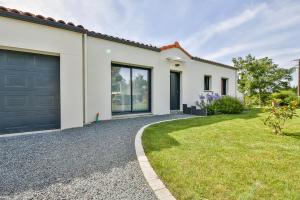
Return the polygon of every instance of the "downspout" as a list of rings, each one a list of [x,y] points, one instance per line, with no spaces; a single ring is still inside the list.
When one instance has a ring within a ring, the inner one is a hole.
[[[82,55],[83,61],[82,59],[83,65],[83,124],[87,124],[87,33],[84,33],[82,36]]]

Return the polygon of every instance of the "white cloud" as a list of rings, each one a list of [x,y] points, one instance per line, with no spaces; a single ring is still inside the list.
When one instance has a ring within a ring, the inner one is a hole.
[[[131,0],[114,1],[108,0],[87,0],[83,1],[61,0],[22,0],[24,1],[16,0],[0,0],[0,5],[2,5],[11,8],[15,8],[24,11],[28,11],[37,14],[41,14],[45,16],[50,16],[56,19],[62,19],[66,21],[70,21],[82,25],[90,30],[120,37],[125,37],[134,40],[139,40],[144,30],[144,24],[140,16],[136,15],[138,8],[141,4],[141,3]]]
[[[300,40],[298,39],[300,23],[300,6],[299,2],[286,0],[287,1],[281,1],[269,1],[268,5],[251,21],[251,23],[245,26],[241,23],[240,27],[235,27],[228,31],[228,34],[216,34],[210,39],[211,43],[206,45],[206,47],[214,44],[214,48],[211,48],[208,52],[207,48],[203,48],[195,42],[191,45],[195,51],[193,53],[203,56],[203,57],[227,63],[230,63],[232,57],[243,56],[249,53],[257,57],[263,57],[267,56],[273,59],[275,63],[279,64],[282,67],[289,67],[293,66],[292,60],[300,57]],[[214,40],[218,40],[218,44],[214,43]]]
[[[216,35],[217,35],[235,28],[240,26],[245,23],[253,19],[262,11],[267,7],[266,4],[261,4],[251,9],[250,8],[245,10],[240,14],[236,16],[222,21],[212,25],[206,28],[202,28],[197,32],[194,33],[183,42],[187,46],[191,46],[196,45],[197,47],[198,48]]]
[[[300,47],[298,48],[286,48],[271,50],[262,52],[261,54],[257,55],[257,57],[266,57],[266,56],[274,58],[286,57],[287,56],[293,58],[291,59],[296,59],[296,58],[300,59]]]
[[[246,53],[251,53],[257,49],[259,48],[266,47],[270,47],[271,45],[281,43],[289,40],[289,38],[295,35],[292,33],[288,33],[283,35],[278,35],[267,38],[268,39],[262,38],[260,39],[255,41],[251,41],[243,43],[239,43],[231,46],[228,46],[224,47],[217,51],[210,53],[205,54],[204,57],[215,60],[229,55],[234,55],[240,52],[242,52],[249,51]]]

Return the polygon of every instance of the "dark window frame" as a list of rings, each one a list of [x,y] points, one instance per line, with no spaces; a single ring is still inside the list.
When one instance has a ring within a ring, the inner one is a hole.
[[[211,91],[212,87],[211,89],[212,81],[212,76],[210,75],[204,75],[204,91]],[[209,78],[209,87],[207,90],[206,85],[206,78]]]
[[[152,78],[151,74],[152,72],[151,68],[141,67],[133,66],[125,64],[121,64],[111,63],[111,69],[114,67],[121,67],[130,69],[130,83],[131,107],[130,111],[113,111],[112,108],[112,86],[111,89],[111,109],[112,115],[120,115],[129,114],[146,113],[150,113],[152,110],[152,105],[151,101],[152,97],[152,84],[151,80]],[[149,92],[148,99],[148,109],[144,110],[140,110],[136,111],[133,110],[133,97],[132,99],[133,94],[132,75],[132,69],[134,69],[147,70],[148,74],[148,94]],[[111,87],[112,85],[112,78],[111,79]],[[110,75],[112,76],[112,74]]]

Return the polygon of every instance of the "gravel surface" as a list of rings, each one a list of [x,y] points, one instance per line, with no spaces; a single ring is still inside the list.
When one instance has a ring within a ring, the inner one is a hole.
[[[49,133],[36,134],[4,138],[0,138],[0,199],[115,199],[157,199],[145,180],[141,171],[136,157],[134,143],[136,133],[143,125],[157,121],[178,118],[190,117],[186,115],[165,115],[163,116],[157,116],[115,120],[105,121],[80,128],[71,129]]]

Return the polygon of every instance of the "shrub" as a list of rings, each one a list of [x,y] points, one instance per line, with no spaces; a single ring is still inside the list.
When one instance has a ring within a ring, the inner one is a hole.
[[[269,127],[273,130],[274,134],[281,135],[283,134],[282,128],[283,130],[285,123],[288,119],[292,119],[295,115],[296,116],[297,101],[292,101],[287,104],[289,105],[285,105],[281,106],[280,104],[281,102],[275,99],[276,100],[273,100],[270,106],[266,108],[266,110],[268,113],[267,117],[263,121],[265,125]]]
[[[207,113],[208,115],[212,115],[216,113],[215,108],[214,102],[220,98],[220,95],[217,93],[210,92],[212,93],[208,93],[205,95],[201,94],[200,96],[199,94],[199,99],[200,100],[196,101],[196,106],[197,106],[201,109],[207,109]]]
[[[281,91],[277,93],[273,93],[272,95],[272,99],[276,101],[280,106],[289,105],[291,102],[296,101],[298,105],[300,103],[299,100],[298,96],[297,95],[294,91],[290,90],[283,90],[285,91]]]
[[[233,97],[228,96],[224,96],[222,97],[216,93],[209,93],[205,95],[202,95],[204,94],[199,95],[199,101],[196,101],[196,105],[202,109],[207,109],[207,114],[209,115],[213,115],[218,113],[229,114],[236,114],[240,113],[244,110],[244,106],[242,102],[238,99]]]
[[[228,96],[225,96],[221,98],[215,101],[214,100],[213,107],[215,112],[217,112],[225,114],[238,114],[244,111],[244,106],[240,100],[236,98]]]
[[[207,115],[213,115],[217,113],[217,110],[216,105],[217,104],[213,103],[209,105],[207,105]]]

